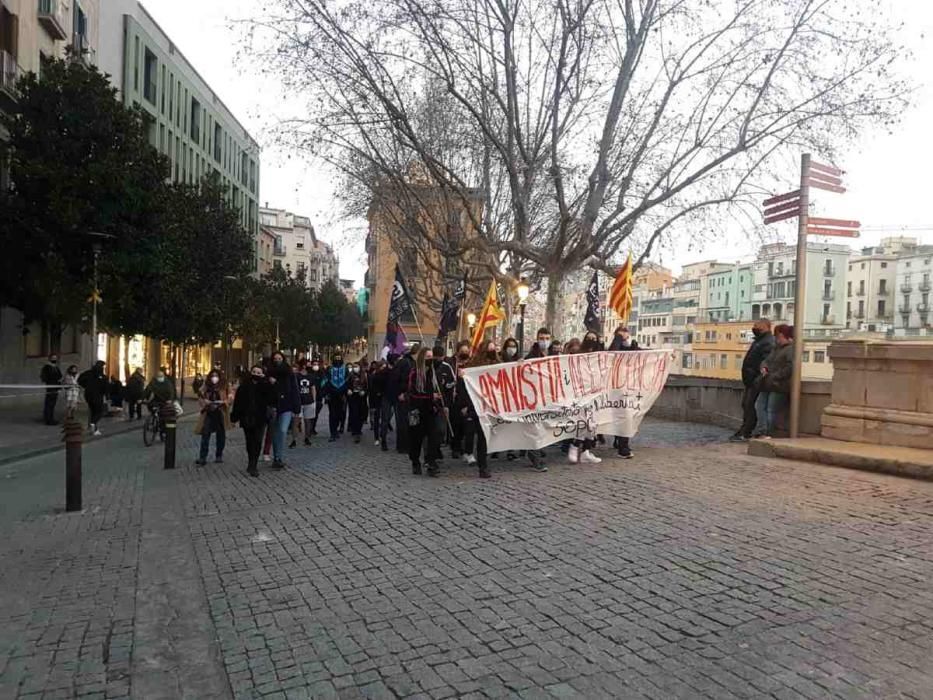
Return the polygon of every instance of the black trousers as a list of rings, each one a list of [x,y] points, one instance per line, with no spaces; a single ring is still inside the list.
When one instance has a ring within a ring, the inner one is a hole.
[[[744,391],[742,400],[743,418],[743,424],[737,433],[747,438],[751,436],[757,424],[758,420],[755,404],[760,392],[757,386],[747,386]]]
[[[366,416],[365,401],[364,396],[354,395],[347,396],[348,412],[348,422],[350,434],[357,436],[361,435],[362,431],[362,427]]]
[[[131,419],[135,418],[142,419],[142,401],[137,399],[129,399],[128,404],[129,418]]]
[[[97,400],[93,400],[87,401],[89,410],[89,424],[97,426],[102,416],[104,408],[102,399]]]
[[[408,404],[409,403],[399,401],[395,403],[395,411],[396,421],[395,425],[396,435],[396,448],[398,452],[403,453],[408,452],[409,446]]]
[[[253,470],[257,468],[259,457],[262,449],[264,433],[267,426],[263,424],[253,427],[243,427],[244,434],[248,459],[248,469]]]
[[[379,416],[379,421],[377,435],[381,442],[383,447],[388,448],[387,436],[389,431],[392,427],[392,418],[395,414],[396,407],[394,402],[390,400],[388,396],[382,398],[381,404],[378,410]]]
[[[408,433],[409,445],[409,456],[413,466],[421,466],[421,458],[422,448],[424,445],[425,461],[430,468],[437,468],[437,458],[440,452],[440,444],[441,434],[438,428],[437,417],[432,408],[425,408],[415,407],[410,410],[418,411],[419,417],[418,425],[409,427]]]
[[[43,419],[46,424],[52,424],[54,420],[55,407],[57,402],[59,390],[55,389],[56,390],[47,390],[44,398],[43,415]]]
[[[450,420],[452,429],[452,433],[450,441],[450,446],[453,453],[460,453],[464,452],[465,418],[457,409],[452,409],[450,416]]]
[[[329,428],[331,437],[337,437],[346,415],[346,399],[345,395],[335,394],[329,397],[328,402],[328,406]]]

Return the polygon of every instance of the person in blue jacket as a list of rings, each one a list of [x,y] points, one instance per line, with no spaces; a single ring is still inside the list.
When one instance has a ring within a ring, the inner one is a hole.
[[[329,441],[334,442],[338,437],[341,421],[346,414],[346,397],[349,386],[347,369],[343,362],[342,354],[337,353],[332,356],[332,365],[326,370],[324,388],[328,409],[330,434]]]

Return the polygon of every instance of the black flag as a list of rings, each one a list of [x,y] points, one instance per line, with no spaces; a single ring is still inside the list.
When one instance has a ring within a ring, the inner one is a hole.
[[[466,294],[467,276],[465,272],[462,280],[458,284],[454,292],[454,299],[458,306],[465,300]]]
[[[437,337],[442,339],[457,328],[458,320],[459,304],[445,292],[442,303],[442,308]]]
[[[587,330],[598,334],[601,332],[600,325],[600,305],[598,285],[598,273],[594,271],[592,278],[587,288],[586,293],[587,308],[584,320],[584,325]]]
[[[397,324],[403,315],[411,311],[412,305],[411,298],[400,272],[398,265],[396,265],[395,274],[395,278],[391,293],[388,314],[388,323],[393,324]]]

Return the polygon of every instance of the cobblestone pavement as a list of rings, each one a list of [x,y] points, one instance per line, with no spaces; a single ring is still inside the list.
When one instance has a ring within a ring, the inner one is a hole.
[[[537,474],[516,462],[493,462],[494,478],[482,481],[462,465],[449,465],[439,480],[411,476],[402,456],[344,442],[291,450],[291,468],[250,479],[243,474],[241,438],[235,435],[224,464],[193,468],[194,436],[182,436],[178,470],[163,471],[156,447],[146,451],[133,433],[85,449],[85,512],[62,515],[62,455],[51,455],[0,467],[0,562],[0,698],[398,698],[826,698],[933,698],[933,484],[865,473],[745,456],[742,447],[722,444],[723,430],[701,426],[647,421],[631,461],[606,460],[597,466],[571,467],[555,456],[549,473]]]

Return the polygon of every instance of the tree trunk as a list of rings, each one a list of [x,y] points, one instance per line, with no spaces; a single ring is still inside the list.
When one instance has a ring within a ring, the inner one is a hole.
[[[131,340],[131,336],[123,336],[124,352],[124,361],[123,366],[124,378],[124,382],[130,378],[131,374],[129,354],[129,349]]]
[[[557,333],[556,327],[558,307],[557,309],[563,275],[560,271],[549,271],[547,279],[547,296],[545,314],[545,324],[552,334]]]

